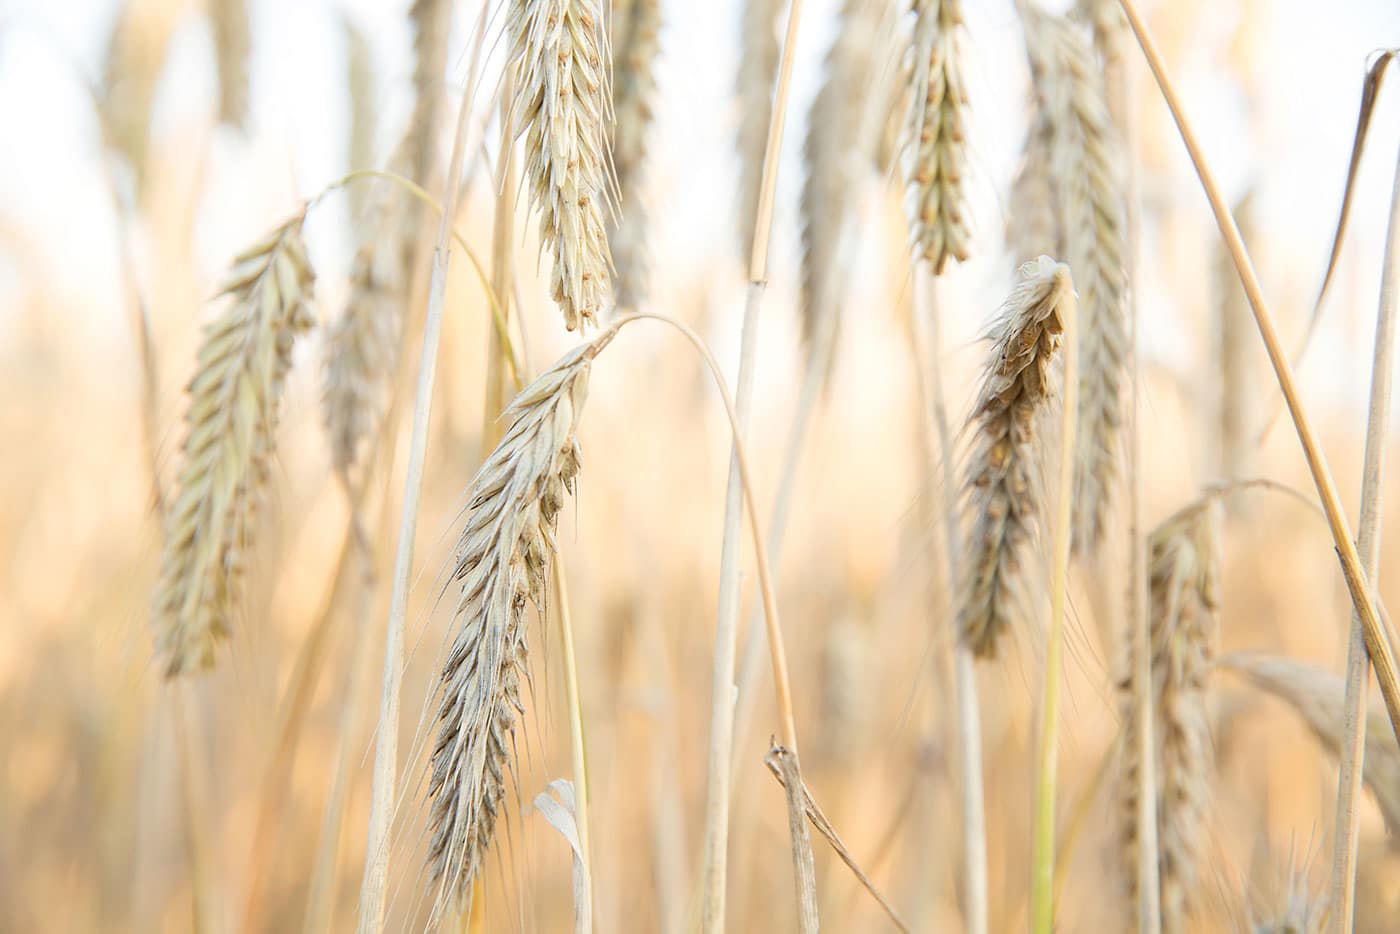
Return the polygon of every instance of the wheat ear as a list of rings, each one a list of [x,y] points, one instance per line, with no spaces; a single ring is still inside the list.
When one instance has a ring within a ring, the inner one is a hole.
[[[826,58],[824,79],[811,107],[803,153],[807,169],[800,200],[802,255],[802,336],[810,358],[826,367],[830,360],[817,360],[827,349],[817,346],[824,320],[831,317],[834,337],[842,291],[848,277],[840,260],[842,228],[851,209],[859,170],[873,149],[861,135],[876,63],[875,59],[883,6],[871,0],[843,0],[838,16],[836,36]]]
[[[436,149],[436,133],[443,94],[443,76],[445,71],[453,5],[451,0],[413,0],[409,13],[410,26],[413,33],[414,65],[412,80],[415,104],[404,137],[403,150],[411,178],[421,185],[431,185]]]
[[[188,388],[190,399],[177,496],[167,517],[159,581],[154,602],[154,624],[158,653],[169,677],[211,665],[216,642],[229,632],[237,607],[240,575],[256,509],[274,453],[278,403],[296,337],[314,323],[308,306],[314,277],[300,236],[304,214],[298,214],[238,257],[222,291],[233,299],[226,311],[207,327],[197,357],[197,371]]]
[[[219,121],[239,128],[246,123],[248,112],[248,64],[250,49],[250,35],[248,11],[245,0],[210,0],[210,16],[219,84]]]
[[[1198,873],[1199,852],[1209,798],[1212,750],[1206,703],[1206,681],[1215,653],[1220,565],[1221,499],[1210,493],[1168,519],[1149,535],[1150,638],[1151,702],[1155,748],[1160,903],[1163,931],[1183,931]],[[1117,675],[1123,731],[1123,773],[1121,787],[1122,840],[1133,903],[1138,903],[1138,761],[1137,724],[1132,687],[1134,661],[1130,639]]]
[[[529,680],[525,618],[527,601],[543,609],[550,564],[555,554],[554,529],[567,490],[571,492],[580,464],[576,428],[586,396],[592,360],[615,332],[609,331],[596,340],[578,347],[522,391],[504,414],[511,427],[472,481],[467,522],[457,544],[453,579],[462,585],[455,612],[459,628],[443,666],[438,687],[438,736],[432,755],[428,792],[430,803],[430,869],[439,886],[433,917],[439,917],[450,901],[463,901],[491,842],[505,792],[516,716],[522,710],[521,685]]]
[[[914,113],[916,127],[914,159],[908,187],[911,206],[911,225],[916,247],[939,275],[949,259],[959,262],[967,258],[970,235],[965,214],[966,195],[964,177],[967,163],[965,129],[967,97],[959,65],[957,41],[962,19],[959,0],[913,0],[919,41],[917,55],[928,55],[920,76],[925,92]]]
[[[610,116],[608,44],[601,0],[510,0],[507,29],[511,37],[515,88],[514,125],[526,134],[524,175],[529,179],[530,201],[539,214],[542,247],[553,255],[552,293],[569,331],[596,322],[609,299],[611,259],[603,221],[608,195],[606,184],[607,120]]]
[[[957,620],[960,640],[979,657],[994,657],[1001,636],[1015,618],[1024,615],[1030,574],[1028,546],[1041,525],[1044,506],[1040,463],[1044,434],[1042,420],[1052,394],[1049,369],[1064,327],[1061,305],[1073,300],[1074,287],[1068,266],[1044,256],[1022,267],[1021,280],[1003,307],[989,335],[993,347],[969,424],[975,438],[963,479],[964,508],[972,522],[964,550],[967,560]]]
[[[645,201],[641,193],[647,150],[647,137],[653,122],[656,87],[656,60],[660,50],[659,35],[661,20],[659,0],[613,0],[611,34],[614,57],[612,98],[615,121],[612,150],[614,170],[620,198],[620,211],[608,217],[608,240],[616,268],[617,306],[634,309],[645,296],[647,273],[647,225]]]
[[[1125,205],[1127,196],[1120,143],[1110,120],[1102,72],[1082,28],[1066,18],[1049,16],[1027,6],[1022,12],[1041,114],[1048,125],[1048,166],[1060,219],[1058,234],[1079,291],[1081,369],[1075,497],[1075,550],[1082,555],[1095,551],[1102,536],[1118,466],[1123,397],[1123,375],[1128,353],[1125,259]],[[1032,132],[1032,142],[1046,129],[1038,125]]]

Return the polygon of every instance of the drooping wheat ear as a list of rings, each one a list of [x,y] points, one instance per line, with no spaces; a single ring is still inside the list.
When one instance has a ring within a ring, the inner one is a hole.
[[[323,378],[323,420],[330,439],[333,467],[348,480],[363,456],[365,444],[376,436],[386,411],[392,375],[396,369],[402,332],[406,282],[403,246],[393,234],[401,225],[396,207],[377,201],[369,235],[361,241],[352,265],[349,297],[343,314],[329,326],[326,336],[326,354]],[[386,224],[390,235],[383,234]]]
[[[525,175],[530,181],[530,201],[540,214],[540,232],[544,248],[553,253],[552,293],[569,331],[596,322],[611,293],[611,261],[603,219],[607,204],[607,122],[611,114],[609,84],[610,66],[602,0],[511,0],[507,28],[511,34],[516,98],[512,113],[513,126],[525,133]]]
[[[1069,267],[1046,256],[1021,267],[1022,278],[1001,310],[989,336],[994,345],[968,427],[975,437],[963,480],[964,509],[971,520],[966,546],[967,565],[959,601],[958,626],[961,641],[979,657],[995,657],[1002,632],[1027,611],[1028,588],[1032,577],[1030,545],[1042,522],[1043,500],[1040,459],[1044,436],[1043,418],[1053,395],[1049,369],[1064,328],[1063,307],[1074,300],[1074,287]]]
[[[814,346],[824,320],[839,315],[842,290],[848,279],[840,259],[842,227],[851,211],[863,172],[867,172],[878,142],[873,133],[883,128],[872,125],[870,138],[865,138],[866,107],[871,104],[883,4],[870,0],[842,0],[835,38],[826,58],[825,77],[811,107],[803,153],[807,169],[800,200],[803,275],[802,334],[809,355],[821,349]]]
[[[233,127],[244,127],[248,114],[248,64],[250,49],[250,36],[248,12],[246,0],[210,0],[209,12],[213,36],[219,86],[219,121]]]
[[[413,32],[415,61],[413,75],[414,105],[403,143],[405,157],[411,179],[423,185],[429,184],[435,152],[435,139],[447,57],[447,45],[451,26],[452,0],[414,0],[410,9],[410,24]]]
[[[772,100],[781,49],[778,36],[778,20],[784,6],[783,0],[744,0],[739,39],[740,56],[736,84],[736,94],[739,111],[737,145],[740,165],[737,206],[737,220],[743,251],[741,259],[746,269],[753,249],[754,222],[762,179],[763,164],[772,109]]]
[[[1156,760],[1160,901],[1164,932],[1183,931],[1197,878],[1201,840],[1209,798],[1212,750],[1206,703],[1206,680],[1214,660],[1220,568],[1220,497],[1211,493],[1167,519],[1149,537],[1151,707],[1153,711]],[[1122,718],[1124,760],[1121,784],[1121,830],[1133,904],[1137,898],[1137,818],[1138,798],[1136,720],[1132,693],[1133,640],[1128,640],[1117,677]]]
[[[520,393],[503,416],[510,423],[505,436],[471,482],[468,520],[457,544],[453,579],[462,585],[454,614],[459,626],[438,683],[438,737],[433,750],[428,787],[430,806],[430,871],[438,886],[434,914],[465,898],[490,845],[506,789],[516,717],[522,708],[521,685],[529,680],[525,616],[527,602],[543,608],[550,563],[555,552],[554,531],[565,491],[571,492],[580,464],[576,430],[586,395],[592,360],[616,332],[610,331],[570,352]]]
[[[965,214],[966,198],[964,178],[967,159],[964,127],[967,97],[958,61],[958,32],[962,23],[959,0],[914,0],[918,55],[928,54],[920,79],[923,83],[925,95],[913,112],[915,149],[908,188],[911,205],[911,228],[917,248],[936,274],[941,274],[948,260],[961,261],[967,258],[970,235]]]
[[[1221,658],[1219,666],[1240,672],[1258,688],[1286,702],[1306,723],[1318,741],[1334,758],[1338,756],[1344,727],[1345,680],[1324,669],[1283,657],[1251,653],[1233,653]],[[1367,715],[1366,753],[1363,766],[1363,780],[1374,796],[1390,833],[1400,836],[1400,752],[1383,706],[1372,702]]]
[[[1123,400],[1122,384],[1128,349],[1125,260],[1125,206],[1127,199],[1120,143],[1110,122],[1102,71],[1081,28],[1067,18],[1048,16],[1025,4],[1023,16],[1040,112],[1048,127],[1048,165],[1059,219],[1058,232],[1079,291],[1081,364],[1074,506],[1075,552],[1086,555],[1096,549],[1102,535],[1116,475]],[[1032,131],[1032,145],[1040,133]]]
[[[229,632],[238,602],[240,577],[258,503],[274,453],[279,399],[296,337],[314,323],[309,307],[314,276],[301,239],[304,214],[298,214],[238,257],[223,289],[233,299],[227,310],[207,327],[197,358],[197,371],[189,385],[190,403],[177,496],[166,519],[163,554],[153,613],[157,650],[169,677],[211,665],[216,642]]]
[[[615,120],[613,139],[613,165],[620,196],[620,211],[608,216],[608,240],[617,271],[617,306],[634,309],[645,294],[647,266],[645,202],[641,194],[648,135],[653,121],[656,86],[656,59],[660,49],[659,36],[661,21],[659,0],[613,0],[611,38],[614,52],[613,101]]]

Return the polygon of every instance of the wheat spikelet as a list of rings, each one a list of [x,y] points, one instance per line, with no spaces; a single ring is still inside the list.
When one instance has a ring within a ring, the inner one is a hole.
[[[213,35],[219,87],[219,121],[240,128],[245,125],[248,113],[248,64],[250,44],[248,11],[245,0],[210,0],[210,18]]]
[[[617,271],[617,306],[634,309],[644,295],[647,270],[645,207],[641,193],[647,136],[654,118],[653,101],[656,90],[655,63],[660,49],[659,38],[661,19],[659,0],[614,0],[611,34],[614,57],[613,93],[612,98],[615,121],[613,140],[613,163],[622,209],[608,218],[608,240]]]
[[[736,91],[739,114],[736,144],[740,162],[737,205],[737,220],[743,251],[741,259],[747,267],[753,247],[753,230],[762,178],[763,164],[772,109],[772,99],[781,49],[777,32],[779,16],[783,8],[783,0],[743,0]]]
[[[386,412],[392,374],[396,371],[401,336],[406,283],[403,244],[395,237],[382,234],[385,224],[391,234],[400,227],[393,207],[380,201],[375,207],[379,222],[368,225],[369,234],[361,242],[352,265],[349,297],[343,314],[329,327],[326,336],[326,358],[323,379],[323,420],[330,439],[333,467],[347,479],[361,460],[366,442],[376,436]]]
[[[152,103],[179,11],[175,4],[168,2],[132,2],[123,5],[108,38],[100,96],[101,122],[106,143],[122,156],[131,168],[138,195],[144,185]]]
[[[836,37],[826,57],[825,77],[811,107],[803,153],[807,168],[800,201],[803,275],[802,332],[805,346],[811,354],[822,323],[828,316],[837,316],[846,275],[839,259],[842,225],[850,211],[861,174],[874,150],[873,140],[863,139],[865,112],[874,75],[883,6],[871,0],[844,0],[840,10]]]
[[[936,274],[941,274],[948,260],[961,261],[967,258],[970,234],[965,217],[966,198],[964,180],[967,159],[964,127],[967,98],[958,62],[957,33],[962,21],[959,0],[915,0],[916,31],[920,39],[918,55],[928,49],[928,59],[923,65],[924,98],[914,112],[916,144],[911,174],[907,186],[911,203],[911,227],[916,246]]]
[[[414,37],[414,66],[413,75],[414,105],[402,146],[410,177],[420,184],[428,184],[433,167],[437,116],[442,96],[443,77],[446,67],[448,38],[450,34],[452,7],[451,0],[413,0],[410,10],[410,24]]]
[[[1221,659],[1220,664],[1243,674],[1258,688],[1286,702],[1307,724],[1317,740],[1334,758],[1338,756],[1344,727],[1345,680],[1340,676],[1314,666],[1280,656],[1234,653]],[[1383,707],[1373,698],[1367,717],[1366,753],[1363,766],[1363,780],[1374,796],[1390,833],[1400,836],[1400,751]]]
[[[596,321],[609,297],[611,260],[603,220],[607,197],[605,166],[609,102],[607,44],[601,0],[511,0],[507,27],[512,39],[512,58],[517,99],[511,116],[525,134],[525,174],[530,180],[530,200],[539,213],[542,246],[553,254],[552,294],[570,331]]]
[[[1204,685],[1214,659],[1221,557],[1219,535],[1221,508],[1218,496],[1207,495],[1174,515],[1152,532],[1149,540],[1151,704],[1154,718],[1159,832],[1157,836],[1163,931],[1183,931],[1197,877],[1202,832],[1209,797],[1212,750]],[[1133,657],[1130,639],[1118,674],[1124,757],[1121,785],[1121,821],[1124,850],[1123,865],[1128,868],[1131,894],[1136,902],[1138,767],[1136,729],[1132,690]]]
[[[969,424],[974,436],[973,448],[964,474],[963,495],[972,523],[965,551],[969,561],[959,601],[958,624],[960,638],[977,656],[994,657],[1000,636],[1025,607],[1030,542],[1040,526],[1043,496],[1038,452],[1043,440],[1041,420],[1053,394],[1048,371],[1064,327],[1063,309],[1075,296],[1069,267],[1044,256],[1022,267],[1022,278],[1004,306],[989,335],[994,345]]]
[[[211,664],[216,641],[228,633],[237,607],[239,578],[255,512],[274,451],[278,403],[296,337],[314,323],[308,306],[314,277],[301,240],[302,215],[297,215],[237,258],[223,291],[233,298],[227,310],[207,327],[199,352],[197,372],[189,385],[190,401],[177,496],[166,519],[161,571],[154,602],[154,624],[158,653],[170,677]]]
[[[438,736],[432,755],[428,789],[430,804],[430,870],[438,886],[435,917],[452,901],[463,901],[490,845],[506,789],[515,719],[522,708],[521,683],[530,681],[524,616],[527,602],[543,608],[549,564],[555,552],[554,529],[565,491],[571,491],[580,466],[576,429],[586,395],[591,362],[615,332],[609,332],[573,350],[521,392],[504,415],[510,427],[471,483],[468,520],[457,544],[453,579],[462,585],[454,616],[460,623],[438,683]]]
[[[1049,170],[1060,220],[1058,231],[1067,261],[1074,270],[1082,319],[1078,331],[1081,355],[1074,506],[1074,543],[1078,554],[1093,552],[1101,538],[1116,473],[1127,343],[1124,207],[1127,195],[1123,178],[1121,148],[1109,119],[1102,73],[1080,28],[1067,19],[1048,16],[1028,7],[1022,12],[1040,109],[1049,129]]]

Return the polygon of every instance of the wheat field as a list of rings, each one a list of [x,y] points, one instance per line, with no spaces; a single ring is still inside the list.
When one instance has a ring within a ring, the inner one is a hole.
[[[1066,0],[403,0],[13,0],[0,20],[0,450],[0,932],[458,931],[1389,932],[1400,928],[1400,699],[1395,416],[1389,399],[1400,292],[1400,122],[1393,83],[1400,16],[1389,2]]]

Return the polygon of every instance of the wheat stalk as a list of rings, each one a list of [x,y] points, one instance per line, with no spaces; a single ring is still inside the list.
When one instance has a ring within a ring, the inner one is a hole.
[[[605,170],[609,100],[609,61],[602,0],[510,0],[508,20],[516,95],[512,118],[526,136],[524,176],[529,179],[530,201],[539,214],[542,248],[553,254],[552,293],[569,331],[596,322],[609,298],[611,261],[603,217],[608,197]]]
[[[949,259],[959,262],[967,258],[970,234],[965,215],[966,197],[964,177],[967,161],[964,122],[968,103],[958,59],[957,39],[962,20],[959,0],[914,0],[919,55],[928,57],[920,62],[924,95],[914,112],[916,144],[908,187],[911,209],[911,225],[915,244],[936,275],[941,273]]]
[[[739,157],[738,208],[737,223],[743,248],[742,259],[747,262],[753,250],[754,218],[758,206],[764,166],[764,158],[772,113],[774,86],[779,67],[780,49],[778,38],[778,20],[783,8],[783,0],[744,0],[739,41],[739,65],[737,73],[736,90],[739,113],[736,145]]]
[[[308,306],[314,277],[301,240],[302,212],[237,257],[222,291],[233,299],[226,311],[207,327],[197,357],[197,371],[189,386],[190,401],[177,494],[166,520],[164,546],[153,614],[158,653],[169,677],[211,665],[216,642],[229,633],[238,604],[239,578],[250,537],[256,505],[266,481],[274,450],[278,403],[296,337],[314,323]]]
[[[989,334],[994,346],[978,392],[969,426],[976,440],[964,471],[963,498],[972,525],[966,541],[967,566],[961,588],[957,621],[960,641],[980,657],[994,657],[1002,633],[1025,611],[1029,575],[1029,545],[1041,525],[1044,499],[1040,474],[1041,448],[1044,442],[1042,420],[1052,395],[1049,368],[1064,328],[1063,307],[1075,299],[1069,267],[1044,256],[1022,267],[1021,280],[1007,300]]]
[[[248,63],[250,48],[250,36],[248,12],[245,0],[210,0],[209,16],[213,34],[219,89],[219,121],[238,128],[246,124],[248,113]]]
[[[611,331],[571,352],[521,392],[504,414],[511,427],[472,481],[467,522],[457,543],[453,579],[462,585],[454,616],[460,622],[438,684],[438,738],[432,754],[428,791],[430,802],[430,870],[439,887],[432,916],[438,918],[451,900],[463,902],[491,841],[506,789],[516,715],[522,711],[521,683],[530,681],[524,617],[527,601],[543,609],[550,565],[555,553],[554,530],[566,490],[571,492],[580,464],[576,430],[586,395],[592,361],[616,332]]]
[[[1083,325],[1080,329],[1081,369],[1075,497],[1075,550],[1082,555],[1095,551],[1101,538],[1116,476],[1122,414],[1122,383],[1128,348],[1125,261],[1125,206],[1127,195],[1122,168],[1121,146],[1110,120],[1102,72],[1081,29],[1067,18],[1049,16],[1026,5],[1022,11],[1040,110],[1048,129],[1048,168],[1059,214],[1058,232],[1067,261],[1074,270]],[[1031,136],[1032,146],[1047,129],[1038,124]]]
[[[1219,529],[1222,509],[1218,496],[1208,494],[1165,521],[1149,537],[1151,707],[1155,748],[1160,904],[1164,931],[1183,931],[1197,877],[1201,839],[1209,797],[1212,750],[1204,687],[1215,652],[1220,566]],[[1130,640],[1118,674],[1123,737],[1122,816],[1124,866],[1128,868],[1133,899],[1138,899],[1138,763],[1137,720],[1132,684],[1135,661]]]
[[[641,193],[647,150],[647,136],[653,123],[656,86],[656,60],[660,50],[659,35],[661,20],[659,0],[613,0],[611,35],[614,57],[612,101],[615,118],[612,148],[614,171],[620,197],[620,211],[608,217],[608,240],[616,267],[617,306],[634,309],[645,295],[647,266],[645,203]]]

